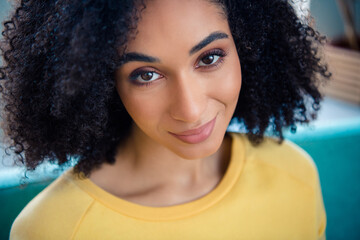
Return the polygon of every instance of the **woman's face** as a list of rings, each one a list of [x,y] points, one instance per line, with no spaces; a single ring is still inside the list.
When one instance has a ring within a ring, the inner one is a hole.
[[[226,19],[220,7],[215,4],[205,0],[152,0],[146,2],[146,8],[141,14],[135,38],[130,40],[124,56],[125,63],[116,71],[116,82],[119,95],[125,107],[135,123],[133,133],[164,146],[181,157],[188,159],[195,159],[209,156],[218,150],[223,140],[225,132],[235,110],[241,86],[241,68],[235,45]]]

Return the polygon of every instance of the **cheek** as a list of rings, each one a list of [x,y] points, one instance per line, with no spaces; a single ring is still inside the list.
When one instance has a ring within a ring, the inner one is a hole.
[[[238,58],[236,59],[231,59],[223,70],[221,74],[218,78],[216,86],[214,86],[213,91],[219,101],[223,103],[227,106],[235,107],[237,103],[241,87],[242,80],[241,73],[241,67]]]
[[[144,94],[143,92],[133,91],[130,88],[126,90],[126,85],[123,91],[118,88],[118,92],[121,99],[123,103],[125,108],[134,121],[139,127],[143,126],[149,126],[155,124],[158,120],[162,114],[161,110],[163,107],[162,105],[164,101],[161,101],[161,99],[158,95],[154,94]]]

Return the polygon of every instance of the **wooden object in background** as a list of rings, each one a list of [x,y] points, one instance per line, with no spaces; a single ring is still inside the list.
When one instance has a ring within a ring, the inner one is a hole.
[[[360,105],[360,52],[350,50],[329,45],[325,46],[325,60],[328,62],[329,70],[332,74],[332,78],[329,83],[321,88],[321,92],[328,96],[340,99]]]

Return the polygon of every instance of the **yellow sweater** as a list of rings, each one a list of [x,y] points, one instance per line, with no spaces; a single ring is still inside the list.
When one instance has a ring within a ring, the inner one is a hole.
[[[10,236],[11,240],[20,239],[24,240],[59,239],[82,239],[86,240],[99,239],[103,240],[120,239],[162,240],[207,239],[242,239],[307,240],[325,238],[326,218],[316,166],[309,155],[295,144],[286,140],[282,145],[278,145],[272,138],[267,138],[264,143],[254,148],[243,134],[232,134],[233,139],[231,160],[225,175],[216,188],[204,197],[188,203],[167,207],[151,207],[139,205],[119,198],[103,190],[88,179],[78,179],[70,169],[50,185],[30,202],[19,215],[13,224]]]

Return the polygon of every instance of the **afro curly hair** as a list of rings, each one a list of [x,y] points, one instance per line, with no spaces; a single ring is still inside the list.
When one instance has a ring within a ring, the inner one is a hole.
[[[33,170],[44,161],[55,162],[60,165],[65,163],[75,156],[79,158],[74,170],[89,175],[92,170],[104,162],[113,163],[116,147],[128,137],[132,120],[124,108],[115,88],[114,73],[121,59],[120,49],[125,49],[127,41],[132,34],[136,34],[136,24],[145,5],[143,1],[87,0],[82,1],[54,0],[22,0],[9,20],[4,22],[3,40],[0,47],[4,62],[0,69],[2,112],[5,132],[11,141],[9,146],[17,155],[20,161],[26,165],[28,170]],[[227,17],[240,60],[243,79],[242,89],[234,115],[245,127],[248,138],[255,145],[260,144],[268,127],[272,127],[274,134],[279,137],[279,144],[283,139],[283,128],[290,127],[296,131],[296,123],[306,123],[315,118],[322,97],[318,89],[319,80],[329,79],[330,74],[318,55],[318,48],[325,40],[314,29],[304,22],[299,20],[290,4],[285,0],[209,0],[221,7]],[[312,100],[312,109],[307,109],[306,100]]]

